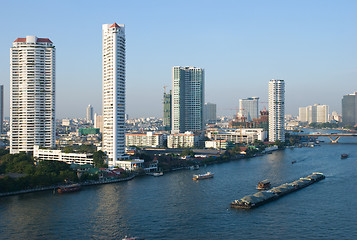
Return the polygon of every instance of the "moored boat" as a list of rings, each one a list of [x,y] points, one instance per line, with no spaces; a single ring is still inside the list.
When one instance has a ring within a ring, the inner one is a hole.
[[[68,185],[63,185],[58,187],[57,192],[59,193],[63,193],[70,192],[79,191],[80,189],[80,184],[72,184]]]
[[[258,182],[257,190],[265,190],[269,188],[270,188],[271,184],[269,180],[265,179],[267,180],[265,180]]]
[[[204,174],[197,174],[193,175],[193,180],[199,180],[204,179],[213,178],[214,174],[215,173],[208,172]]]
[[[162,176],[165,174],[162,172],[157,172],[153,173],[153,176],[158,177],[158,176]]]

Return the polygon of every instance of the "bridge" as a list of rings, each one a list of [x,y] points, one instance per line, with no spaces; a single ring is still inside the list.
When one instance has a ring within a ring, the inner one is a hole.
[[[331,143],[338,143],[338,140],[342,137],[357,137],[357,133],[325,133],[316,132],[312,133],[304,134],[299,133],[295,135],[306,137],[328,137],[330,139]]]

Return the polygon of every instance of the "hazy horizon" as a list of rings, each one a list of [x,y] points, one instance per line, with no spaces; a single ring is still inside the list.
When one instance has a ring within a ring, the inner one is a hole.
[[[89,104],[93,106],[95,113],[101,114],[102,96],[102,60],[101,56],[102,42],[102,24],[117,22],[126,26],[126,111],[130,118],[143,117],[162,117],[162,103],[163,87],[168,85],[167,90],[171,89],[171,70],[173,66],[195,66],[205,69],[205,82],[206,102],[217,103],[217,115],[232,116],[236,111],[239,99],[256,96],[261,98],[260,108],[267,107],[269,79],[284,79],[286,86],[286,114],[298,115],[298,107],[303,107],[317,103],[329,105],[331,111],[341,112],[341,100],[344,95],[357,91],[356,78],[357,34],[355,30],[357,2],[353,1],[276,1],[186,1],[175,2],[167,1],[103,1],[99,2],[67,1],[49,3],[45,1],[30,2],[21,0],[14,5],[11,1],[2,1],[0,12],[2,35],[0,39],[0,84],[4,85],[4,116],[9,117],[10,77],[10,48],[16,38],[31,35],[50,39],[56,47],[56,118],[84,118]]]

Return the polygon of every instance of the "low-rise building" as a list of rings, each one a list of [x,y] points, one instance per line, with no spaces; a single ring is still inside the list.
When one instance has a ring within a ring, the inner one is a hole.
[[[233,129],[215,131],[211,131],[207,132],[207,137],[211,139],[212,140],[225,140],[230,141],[234,143],[254,143],[256,140],[263,141],[267,138],[267,132],[262,128],[248,128],[246,129],[237,129],[231,130]]]
[[[167,147],[170,148],[187,148],[200,146],[199,145],[200,136],[188,131],[189,132],[181,133],[171,134],[167,136]]]
[[[34,146],[33,156],[36,161],[42,161],[46,160],[59,161],[65,162],[68,164],[77,164],[81,165],[88,164],[93,164],[93,154],[87,153],[64,153],[60,150],[42,149],[37,145]]]
[[[228,145],[228,141],[226,140],[213,140],[209,141],[205,141],[205,148],[222,149],[226,149]]]
[[[134,171],[144,167],[144,160],[138,159],[132,159],[134,160],[117,161],[117,167],[121,168],[127,171]]]
[[[125,136],[126,142],[126,146],[130,146],[147,147],[159,147],[163,146],[164,139],[164,135],[160,133],[146,132],[148,133],[126,133]]]

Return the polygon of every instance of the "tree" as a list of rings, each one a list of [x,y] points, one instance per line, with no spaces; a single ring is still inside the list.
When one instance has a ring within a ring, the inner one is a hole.
[[[104,167],[108,167],[105,160],[106,160],[106,155],[103,151],[99,150],[101,151],[97,151],[93,153],[93,160],[94,166],[100,168]]]
[[[71,146],[67,146],[63,148],[62,152],[65,153],[73,153],[74,151],[73,147]]]
[[[181,156],[187,156],[194,157],[194,155],[195,155],[193,151],[189,149],[184,149],[181,154]]]

